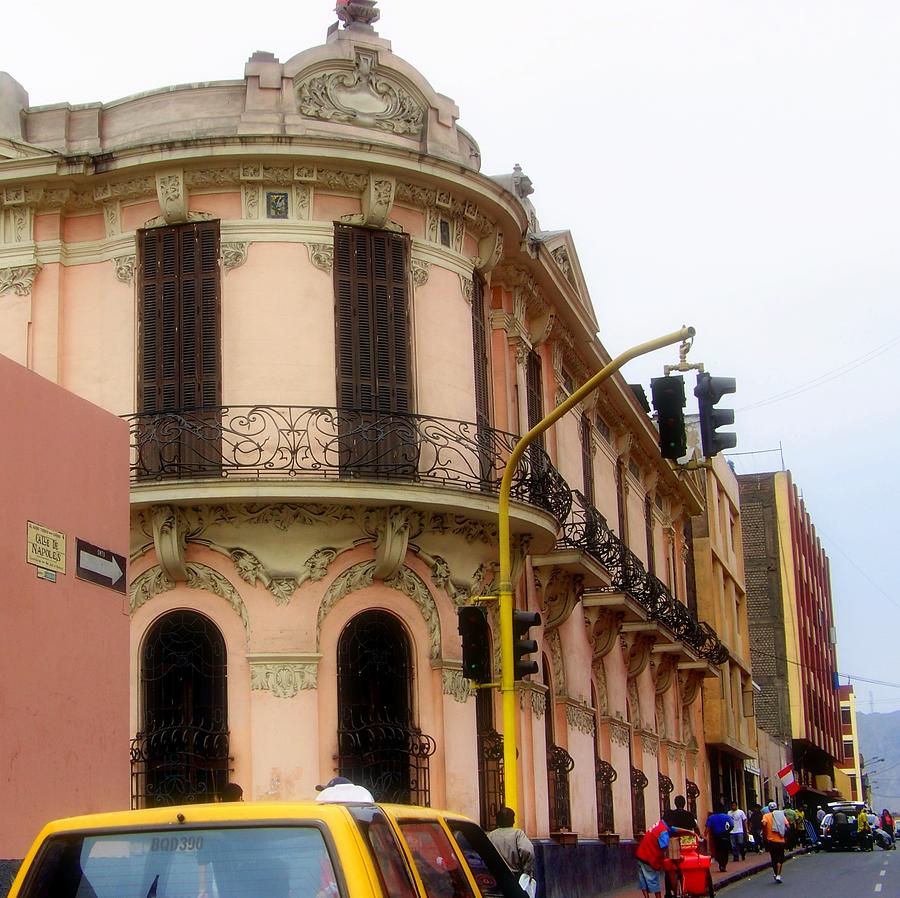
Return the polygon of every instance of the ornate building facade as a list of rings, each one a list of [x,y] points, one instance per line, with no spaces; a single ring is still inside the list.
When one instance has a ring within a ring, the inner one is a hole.
[[[281,62],[269,53],[253,53],[241,80],[170,88],[103,105],[29,108],[24,91],[7,76],[0,97],[0,351],[131,422],[131,753],[133,802],[197,800],[233,776],[255,800],[309,797],[317,783],[338,772],[369,785],[379,798],[453,806],[490,825],[504,792],[498,698],[463,679],[456,609],[496,590],[497,494],[504,464],[518,436],[608,360],[570,233],[541,230],[522,169],[495,178],[481,174],[478,144],[457,123],[458,109],[376,35],[374,2],[345,4],[325,43]],[[685,525],[702,507],[702,483],[660,459],[654,427],[618,376],[529,450],[513,481],[512,523],[517,607],[541,611],[541,674],[519,684],[519,750],[523,824],[537,838],[576,832],[583,842],[628,840],[652,823],[675,791],[707,809],[700,684],[728,654],[714,632],[687,608]],[[496,610],[487,599],[496,651]]]

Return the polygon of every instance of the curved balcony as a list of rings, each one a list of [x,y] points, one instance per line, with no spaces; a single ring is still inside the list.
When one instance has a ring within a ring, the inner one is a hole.
[[[251,405],[126,416],[131,428],[132,482],[138,484],[214,478],[241,481],[348,481],[431,485],[440,489],[492,495],[498,494],[505,464],[520,437],[473,423],[421,415],[373,412],[321,407]],[[561,522],[569,514],[571,492],[542,449],[533,445],[524,455],[513,478],[511,498],[537,507]]]
[[[673,597],[665,584],[647,571],[643,563],[610,529],[603,515],[579,491],[572,491],[573,500],[569,516],[563,524],[557,546],[581,550],[602,564],[609,573],[611,582],[605,591],[626,593],[636,600],[646,613],[649,619],[661,623],[678,639],[686,643],[704,660],[714,665],[722,664],[728,657],[728,651],[709,624],[699,621],[684,604]]]

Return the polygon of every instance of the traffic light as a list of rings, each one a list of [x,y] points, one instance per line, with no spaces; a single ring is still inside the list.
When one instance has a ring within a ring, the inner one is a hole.
[[[541,625],[541,618],[538,612],[519,611],[513,610],[513,643],[514,665],[514,680],[519,680],[539,671],[537,660],[525,658],[525,657],[538,651],[538,645],[536,641],[527,637],[530,628]]]
[[[665,376],[651,379],[651,390],[653,406],[657,414],[660,450],[663,458],[674,460],[681,458],[687,453],[684,416],[683,410],[685,405],[684,378],[680,376]]]
[[[734,378],[720,377],[713,377],[708,373],[700,373],[697,378],[694,394],[698,398],[702,448],[705,457],[710,458],[725,449],[734,448],[737,443],[737,436],[733,433],[717,433],[717,427],[734,424],[734,409],[716,409],[715,405],[720,401],[723,395],[736,392],[736,382]]]
[[[475,605],[458,608],[458,631],[462,637],[462,667],[464,676],[477,683],[491,683],[490,633],[484,609]]]

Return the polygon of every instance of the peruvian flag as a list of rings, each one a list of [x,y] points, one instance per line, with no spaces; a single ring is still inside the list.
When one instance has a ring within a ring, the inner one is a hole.
[[[777,773],[785,789],[790,796],[794,795],[800,790],[800,786],[795,780],[793,768],[793,764],[789,764]]]

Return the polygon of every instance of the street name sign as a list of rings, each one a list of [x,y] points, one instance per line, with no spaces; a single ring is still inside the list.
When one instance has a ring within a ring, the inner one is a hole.
[[[40,568],[62,574],[66,574],[66,535],[30,521],[27,521],[27,562]]]
[[[95,546],[79,538],[76,538],[76,576],[80,578],[125,594],[126,590],[126,562],[125,557],[106,549]]]

